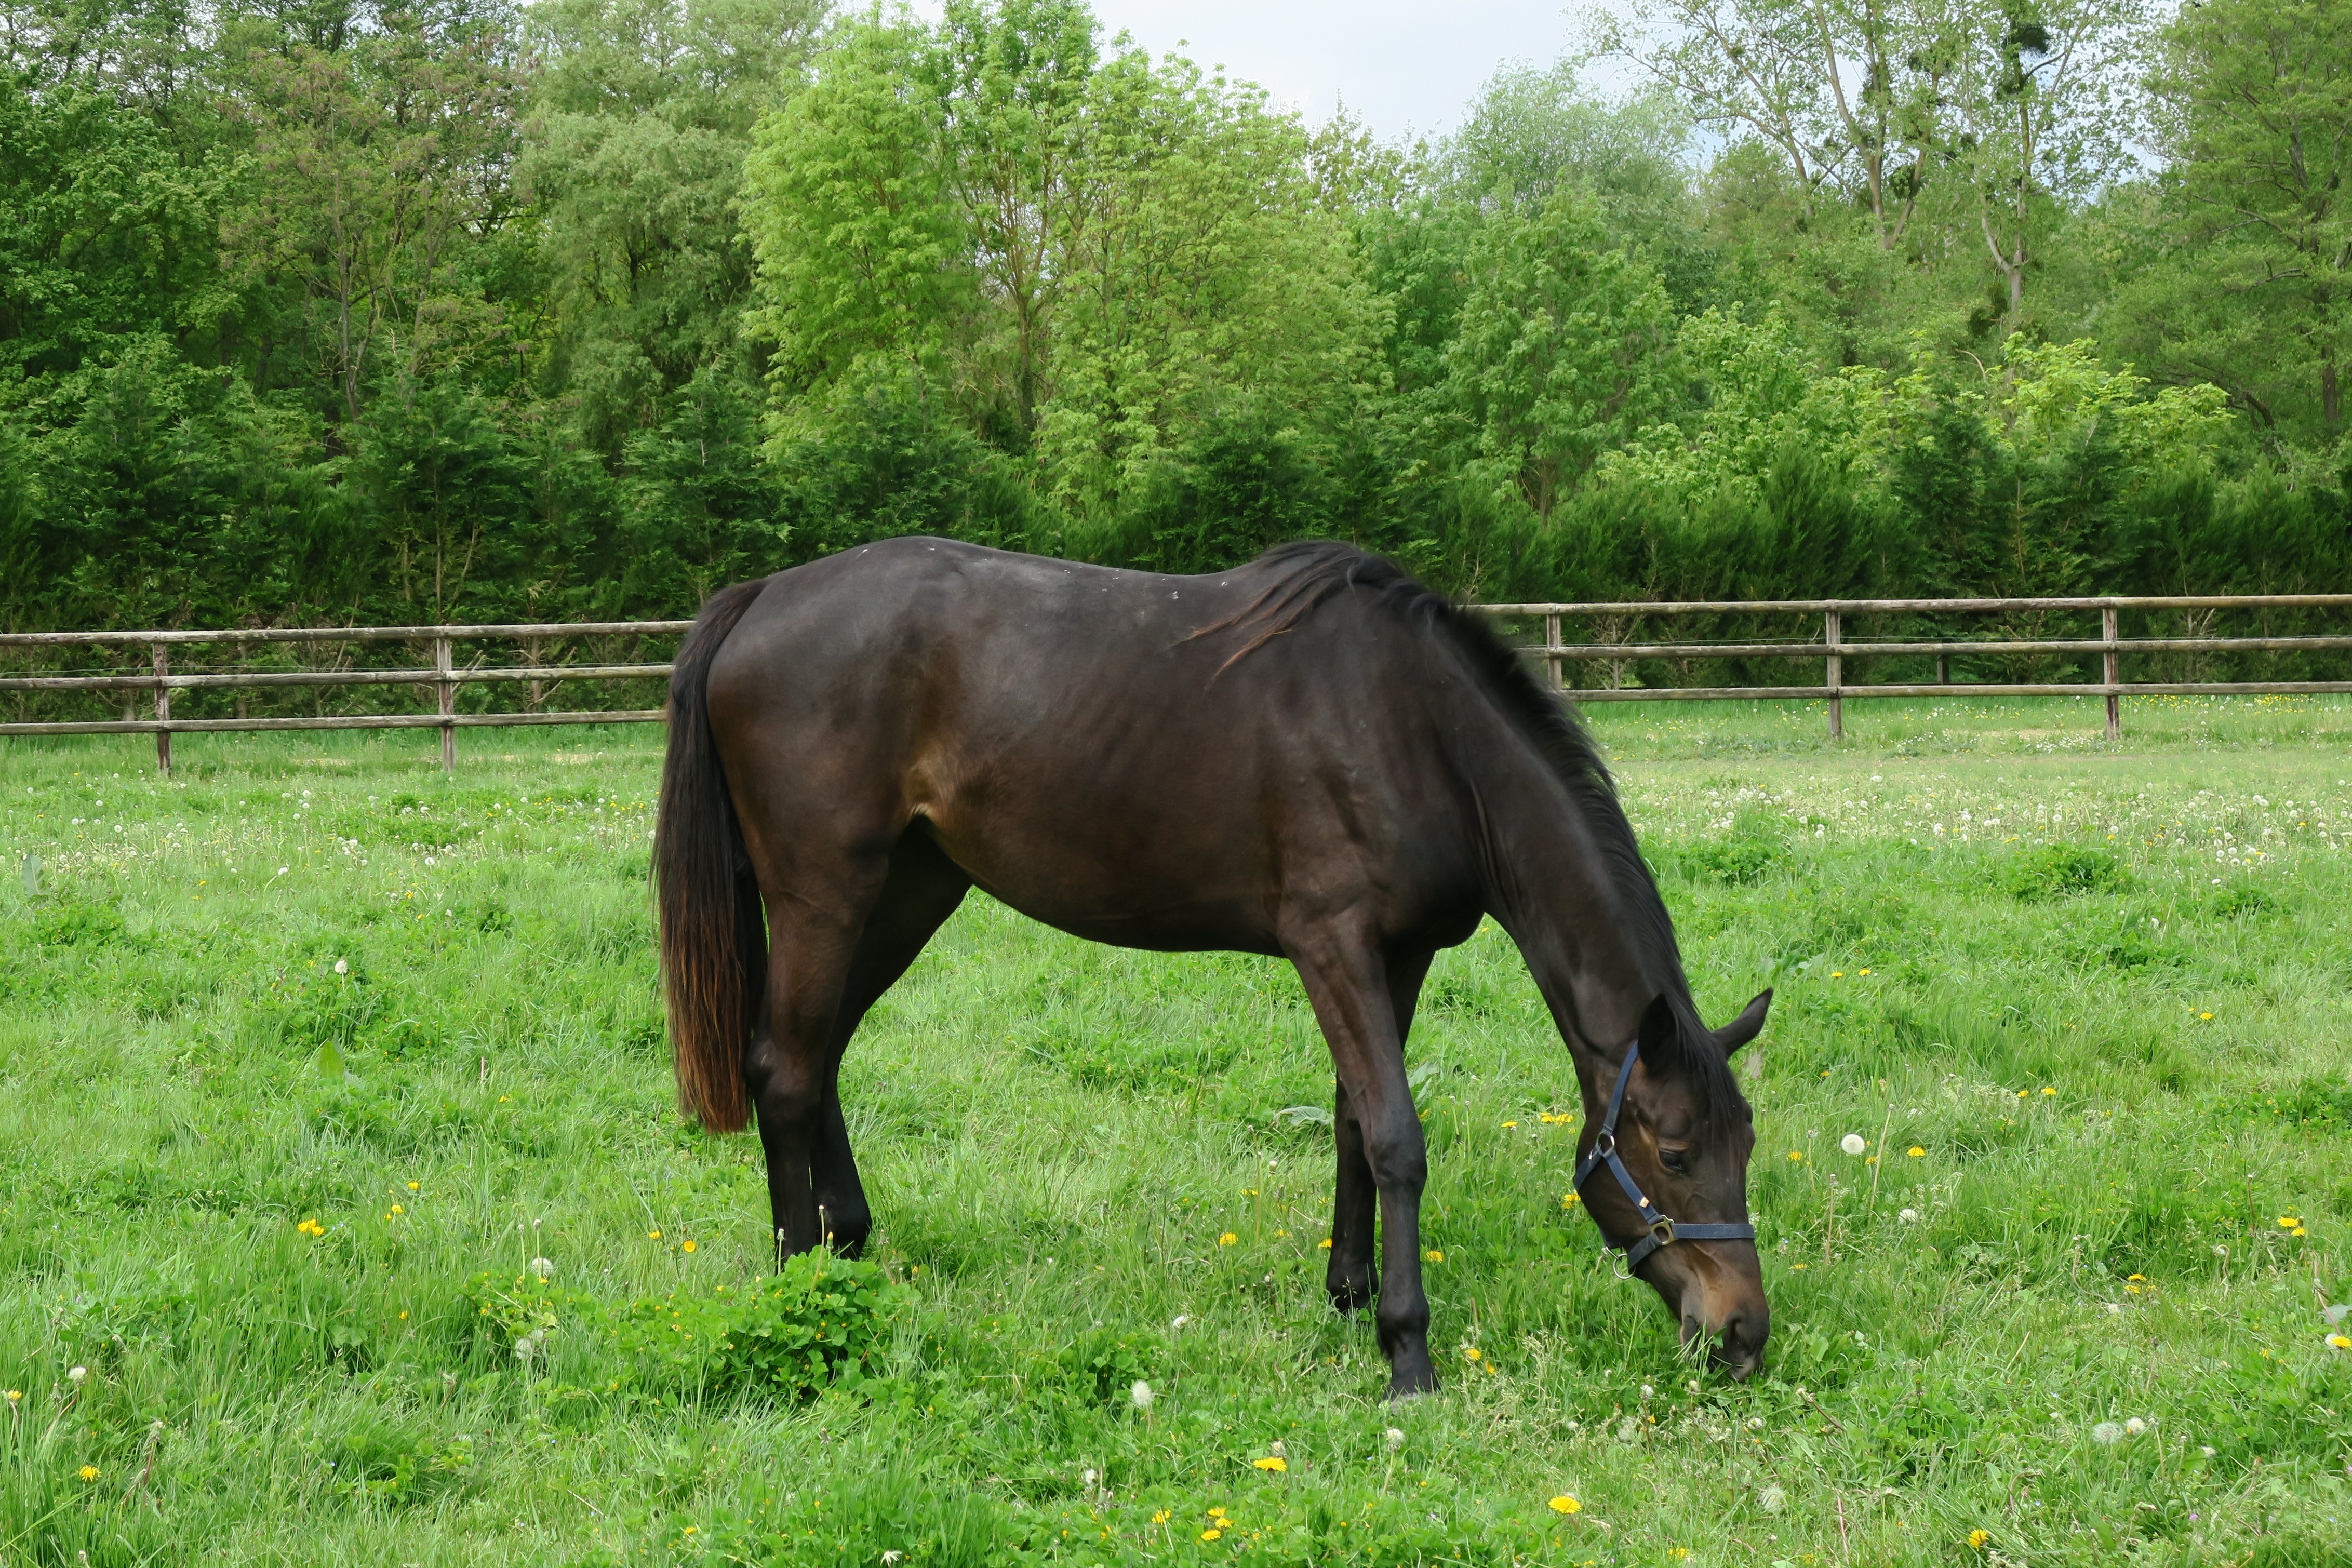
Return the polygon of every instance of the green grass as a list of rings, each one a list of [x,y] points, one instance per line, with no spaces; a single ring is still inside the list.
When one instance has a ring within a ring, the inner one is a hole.
[[[1538,1119],[1577,1105],[1572,1071],[1514,951],[1492,928],[1438,962],[1412,1050],[1433,1150],[1426,1243],[1443,1393],[1391,1409],[1371,1331],[1323,1307],[1328,1139],[1328,1065],[1293,977],[1265,959],[1139,955],[1078,944],[975,897],[866,1024],[844,1078],[887,1279],[858,1282],[856,1374],[796,1398],[680,1350],[683,1333],[749,1333],[768,1219],[755,1142],[702,1136],[672,1112],[645,878],[657,733],[465,736],[454,779],[420,737],[184,737],[169,785],[137,741],[0,743],[0,1562],[421,1563],[1136,1562],[2313,1564],[2347,1560],[2352,1355],[2326,1345],[2321,1308],[2343,1300],[2352,1191],[2352,706],[2306,701],[2134,701],[2113,748],[2090,702],[1853,703],[1846,743],[1824,741],[1820,705],[1610,707],[1594,715],[1676,916],[1704,1010],[1720,1019],[1766,983],[1780,998],[1745,1066],[1760,1125],[1752,1190],[1776,1321],[1766,1375],[1735,1386],[1685,1362],[1655,1298],[1615,1279],[1565,1193],[1576,1129]],[[1885,1165],[1838,1152],[1854,1132]]]

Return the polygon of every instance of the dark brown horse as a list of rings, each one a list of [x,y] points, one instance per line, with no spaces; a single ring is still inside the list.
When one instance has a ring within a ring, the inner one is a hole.
[[[740,1130],[756,1109],[780,1249],[859,1249],[872,1228],[838,1101],[839,1066],[854,1029],[974,884],[1032,917],[1090,940],[1161,951],[1234,950],[1285,956],[1295,966],[1335,1060],[1338,1174],[1328,1291],[1343,1310],[1371,1301],[1375,1204],[1382,1225],[1376,1325],[1398,1395],[1433,1386],[1417,1220],[1427,1161],[1402,1053],[1431,959],[1492,915],[1518,944],[1573,1059],[1586,1103],[1585,1151],[1611,1123],[1617,1179],[1585,1186],[1592,1218],[1717,1360],[1743,1376],[1759,1364],[1769,1321],[1752,1239],[1675,1239],[1674,1227],[1746,1236],[1745,1177],[1754,1131],[1726,1058],[1761,1027],[1769,992],[1719,1034],[1696,1016],[1666,914],[1601,760],[1566,708],[1485,628],[1389,563],[1339,544],[1292,545],[1228,573],[1187,578],[1099,569],[924,538],[860,548],[712,596],[677,658],[656,855],[664,967],[682,1104],[715,1132]]]

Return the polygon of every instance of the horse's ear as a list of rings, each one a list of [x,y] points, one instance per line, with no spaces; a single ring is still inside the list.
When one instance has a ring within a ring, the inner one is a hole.
[[[1644,1059],[1651,1063],[1654,1071],[1662,1069],[1668,1063],[1678,1060],[1682,1045],[1675,1016],[1666,996],[1662,993],[1646,1008],[1638,1026],[1637,1041]]]
[[[1758,1036],[1763,1027],[1773,996],[1773,991],[1768,988],[1758,995],[1732,1022],[1716,1033],[1717,1040],[1727,1058]]]

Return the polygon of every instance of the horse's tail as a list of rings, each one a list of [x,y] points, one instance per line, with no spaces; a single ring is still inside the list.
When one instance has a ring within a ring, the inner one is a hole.
[[[673,668],[668,705],[669,734],[661,787],[654,857],[659,915],[661,960],[680,1108],[716,1133],[740,1132],[750,1119],[743,1062],[754,1026],[766,967],[764,919],[736,813],[709,722],[706,688],[709,673],[719,647],[766,584],[758,580],[730,586],[711,596],[683,642]]]

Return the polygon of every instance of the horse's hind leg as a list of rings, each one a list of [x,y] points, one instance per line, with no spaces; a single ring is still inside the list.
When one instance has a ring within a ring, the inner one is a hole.
[[[889,873],[880,899],[866,922],[850,967],[827,1055],[824,1098],[812,1159],[812,1186],[822,1225],[832,1246],[845,1256],[857,1257],[870,1234],[873,1218],[855,1165],[839,1092],[840,1065],[855,1031],[872,1005],[902,976],[942,923],[954,912],[971,883],[919,827],[904,837],[893,852]]]
[[[786,879],[793,895],[769,899],[770,947],[766,1005],[746,1060],[746,1074],[765,1155],[772,1218],[780,1257],[807,1251],[844,1233],[843,1227],[856,1186],[834,1087],[842,1043],[856,1020],[920,949],[920,941],[909,941],[913,913],[938,908],[923,937],[952,909],[931,873],[913,879],[931,890],[929,898],[892,898],[893,874],[908,862],[893,852],[803,858]],[[819,1170],[826,1176],[827,1216],[820,1221]],[[845,1167],[852,1173],[846,1187],[839,1178]]]
[[[1370,1305],[1373,1296],[1373,1255],[1378,1194],[1353,1098],[1344,1080],[1336,1081],[1334,1120],[1337,1159],[1331,1256],[1327,1270],[1327,1291],[1336,1311],[1351,1312]],[[1419,992],[1433,956],[1393,957],[1389,964],[1389,987],[1400,1049],[1408,1036]]]

